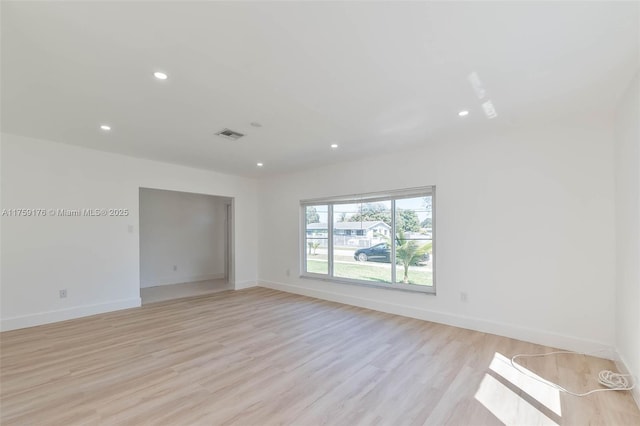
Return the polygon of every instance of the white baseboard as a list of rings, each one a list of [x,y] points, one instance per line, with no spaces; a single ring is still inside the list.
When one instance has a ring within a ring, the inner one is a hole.
[[[202,275],[194,276],[190,276],[170,277],[160,278],[156,280],[148,281],[141,281],[141,288],[145,288],[168,285],[187,283],[194,282],[212,280],[221,279],[225,278],[225,273],[217,273],[215,274]]]
[[[257,281],[244,281],[242,282],[236,282],[234,286],[234,289],[237,290],[254,287],[258,285],[256,282]]]
[[[640,377],[636,376],[632,373],[628,367],[628,363],[626,363],[624,358],[618,352],[618,356],[616,360],[616,366],[619,372],[623,374],[630,374],[634,376],[635,388],[631,390],[632,395],[639,409],[640,409]]]
[[[459,327],[516,339],[551,347],[585,353],[598,352],[598,356],[610,359],[616,359],[616,352],[612,346],[602,343],[546,331],[534,329],[482,319],[442,312],[420,309],[415,307],[391,303],[384,301],[358,297],[323,290],[313,289],[297,285],[266,281],[260,280],[257,285],[268,288],[336,302],[403,316]]]
[[[43,312],[29,315],[3,319],[0,322],[0,331],[6,331],[30,327],[93,315],[108,312],[137,307],[141,307],[141,298],[137,298],[125,299],[102,303],[89,305],[84,305],[60,310]]]

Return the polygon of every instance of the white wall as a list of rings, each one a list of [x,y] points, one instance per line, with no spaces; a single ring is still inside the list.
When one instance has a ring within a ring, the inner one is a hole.
[[[225,276],[225,248],[226,206],[232,201],[225,198],[199,194],[143,188],[140,192],[140,266],[141,287],[147,287],[222,278]]]
[[[640,104],[640,78],[637,74],[619,105],[616,116],[615,161],[616,241],[616,336],[616,345],[619,353],[626,366],[636,377],[640,378]],[[640,389],[635,390],[636,401],[640,404]]]
[[[3,134],[0,145],[2,181],[1,208],[68,208],[127,208],[131,214],[126,217],[2,217],[2,228],[0,309],[1,327],[5,330],[139,305],[140,285],[138,223],[138,195],[140,187],[165,189],[230,197],[234,198],[235,265],[232,271],[236,288],[253,285],[257,279],[256,216],[256,184],[254,180],[85,149],[68,145]],[[68,298],[58,298],[58,289],[68,289]]]
[[[485,136],[466,135],[427,143],[415,151],[336,165],[303,173],[264,180],[259,184],[261,197],[259,275],[261,285],[419,318],[437,321],[566,348],[591,350],[614,346],[614,266],[613,139],[610,123],[585,122],[554,124],[534,129],[518,128]],[[437,296],[342,284],[299,278],[299,201],[303,199],[432,185],[437,185],[436,201]],[[468,302],[462,302],[459,295],[468,292]]]
[[[139,305],[138,191],[142,187],[233,197],[235,213],[235,288],[252,285],[260,275],[262,285],[405,315],[462,326],[571,349],[590,350],[614,344],[615,297],[613,143],[611,123],[558,123],[535,129],[516,128],[484,137],[465,136],[434,141],[410,153],[362,160],[259,181],[79,148],[67,145],[3,134],[1,145],[2,208],[129,208],[130,216],[115,218],[74,217],[2,218],[0,315],[3,330],[132,306]],[[433,184],[437,186],[437,296],[347,285],[299,278],[299,199],[412,187]],[[69,290],[67,299],[57,298],[61,287]],[[468,293],[468,302],[460,302],[460,291]]]

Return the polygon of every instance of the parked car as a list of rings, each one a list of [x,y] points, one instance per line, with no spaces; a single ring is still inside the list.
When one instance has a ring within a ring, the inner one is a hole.
[[[390,259],[391,251],[389,245],[386,243],[380,243],[373,246],[367,248],[363,248],[355,251],[354,255],[354,259],[358,261],[370,261],[390,263]],[[423,257],[415,262],[415,264],[419,264],[425,262],[429,260],[429,253],[425,253]]]
[[[365,261],[390,262],[390,248],[387,243],[380,243],[371,247],[359,249],[354,254],[354,259],[360,261]]]

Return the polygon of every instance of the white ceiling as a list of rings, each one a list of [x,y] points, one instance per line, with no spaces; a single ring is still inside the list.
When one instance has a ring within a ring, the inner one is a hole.
[[[523,122],[542,122],[567,116],[610,114],[615,102],[639,65],[639,7],[637,2],[525,2],[359,3],[81,2],[2,2],[2,131],[247,176],[287,172],[425,144],[436,135],[459,130],[486,131]],[[213,133],[225,127],[248,134],[235,143],[218,137]],[[488,93],[480,102],[467,77],[475,71]],[[490,120],[482,113],[481,102],[492,100],[499,116]],[[170,78],[162,83],[151,76],[156,69],[167,72]],[[114,128],[109,134],[98,129],[104,122]],[[456,114],[461,108],[471,112],[465,119]],[[264,125],[260,129],[249,126],[254,120]],[[338,150],[329,149],[331,143],[341,144]],[[257,170],[258,160],[266,166]]]

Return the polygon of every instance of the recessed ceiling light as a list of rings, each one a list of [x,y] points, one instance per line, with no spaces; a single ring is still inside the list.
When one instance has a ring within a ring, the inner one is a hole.
[[[111,129],[112,128],[108,125],[100,125],[100,129],[104,131],[110,131]]]
[[[263,163],[259,162],[255,165],[257,165],[257,167],[262,167],[265,165]]]
[[[251,122],[250,125],[257,128],[262,127],[262,124],[258,122]]]
[[[469,111],[467,110],[463,110],[458,113],[458,114],[460,117],[464,117],[468,115],[469,115]]]
[[[154,77],[160,80],[165,80],[169,77],[168,76],[166,73],[162,72],[154,72]]]
[[[334,144],[336,143],[332,144],[329,146],[333,149],[337,149],[338,148],[338,144]]]

